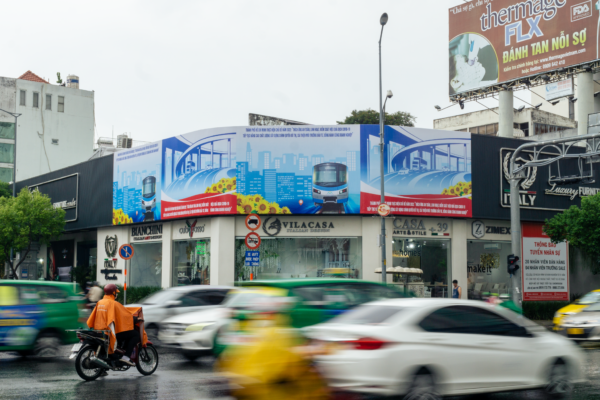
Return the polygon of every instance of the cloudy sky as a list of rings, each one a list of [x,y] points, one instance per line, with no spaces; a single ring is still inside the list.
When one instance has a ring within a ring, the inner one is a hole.
[[[383,89],[395,92],[388,104],[388,112],[408,111],[417,117],[417,127],[432,128],[434,119],[459,113],[458,106],[439,113],[433,105],[448,105],[448,8],[464,2],[460,0],[276,0],[161,1],[145,0],[88,2],[74,1],[16,1],[3,3],[4,15],[23,16],[3,19],[2,28],[4,35],[1,76],[17,77],[28,69],[56,83],[56,71],[64,78],[71,73],[79,75],[82,89],[95,91],[97,135],[107,137],[125,132],[131,133],[134,139],[151,141],[204,128],[247,125],[248,113],[257,113],[317,124],[334,124],[355,109],[378,108],[378,60],[379,18],[384,11],[390,15],[383,37]],[[473,102],[463,112],[484,109]],[[495,100],[488,100],[488,106],[496,106]]]

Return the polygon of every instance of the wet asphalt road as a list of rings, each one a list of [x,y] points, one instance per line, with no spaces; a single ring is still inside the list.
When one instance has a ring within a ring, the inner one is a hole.
[[[194,362],[189,362],[175,352],[159,347],[160,361],[157,372],[149,377],[144,377],[134,368],[124,372],[109,372],[109,376],[90,382],[83,382],[76,373],[73,360],[68,359],[70,346],[62,346],[61,356],[51,361],[42,361],[32,358],[23,358],[13,353],[0,353],[0,399],[5,400],[19,399],[74,400],[108,399],[112,400],[127,399],[137,400],[156,399],[232,399],[226,395],[226,385],[213,371],[212,360],[207,358]],[[586,349],[587,361],[584,367],[588,381],[584,384],[577,385],[572,398],[579,400],[600,399],[600,349]],[[473,396],[468,398],[498,400],[511,399],[543,399],[542,395],[534,390],[516,393],[497,394],[486,396]],[[454,397],[453,400],[466,400],[466,397]]]

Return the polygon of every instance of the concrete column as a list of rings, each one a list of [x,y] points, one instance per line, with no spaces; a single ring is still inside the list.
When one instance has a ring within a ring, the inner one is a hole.
[[[499,92],[499,131],[498,136],[505,137],[513,137],[514,117],[514,110],[513,105],[514,101],[513,94],[512,90],[505,90]]]
[[[378,245],[378,240],[381,229],[379,218],[367,217],[362,217],[362,277],[364,280],[381,282],[381,274],[376,274],[375,269],[381,266],[381,251]],[[386,233],[388,232],[386,225]]]
[[[220,217],[212,218],[211,223],[211,245],[210,243],[211,253],[210,285],[232,285],[235,280],[235,217]]]
[[[462,299],[468,299],[467,290],[467,236],[468,228],[466,220],[452,220],[452,227],[451,252],[451,280],[448,282],[449,290],[451,290],[451,284],[452,280],[457,280],[459,285],[462,289]]]
[[[162,249],[162,264],[161,281],[161,285],[163,289],[173,286],[172,277],[173,272],[172,269],[172,222],[163,222]]]
[[[593,74],[589,72],[577,74],[577,111],[578,131],[578,135],[587,135],[588,115],[594,112],[594,87]]]

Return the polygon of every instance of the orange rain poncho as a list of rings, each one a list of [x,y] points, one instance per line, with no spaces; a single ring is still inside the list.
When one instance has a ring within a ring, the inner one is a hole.
[[[97,304],[87,322],[88,327],[97,330],[110,330],[110,324],[114,323],[115,334],[135,329],[133,316],[137,316],[142,332],[142,343],[144,346],[147,342],[147,336],[145,330],[143,330],[143,315],[141,307],[126,307],[116,301],[114,296],[110,295],[105,295]],[[116,336],[110,331],[110,337],[109,354],[113,353],[115,346]]]

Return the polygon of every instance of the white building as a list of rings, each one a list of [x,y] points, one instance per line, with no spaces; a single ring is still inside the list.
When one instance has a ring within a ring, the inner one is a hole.
[[[53,171],[88,160],[93,153],[94,135],[94,91],[78,90],[78,82],[69,87],[52,84],[29,71],[17,78],[0,77],[0,109],[13,113],[22,114],[18,117],[17,136],[17,181]],[[13,116],[0,111],[0,181],[13,181],[15,133]]]

